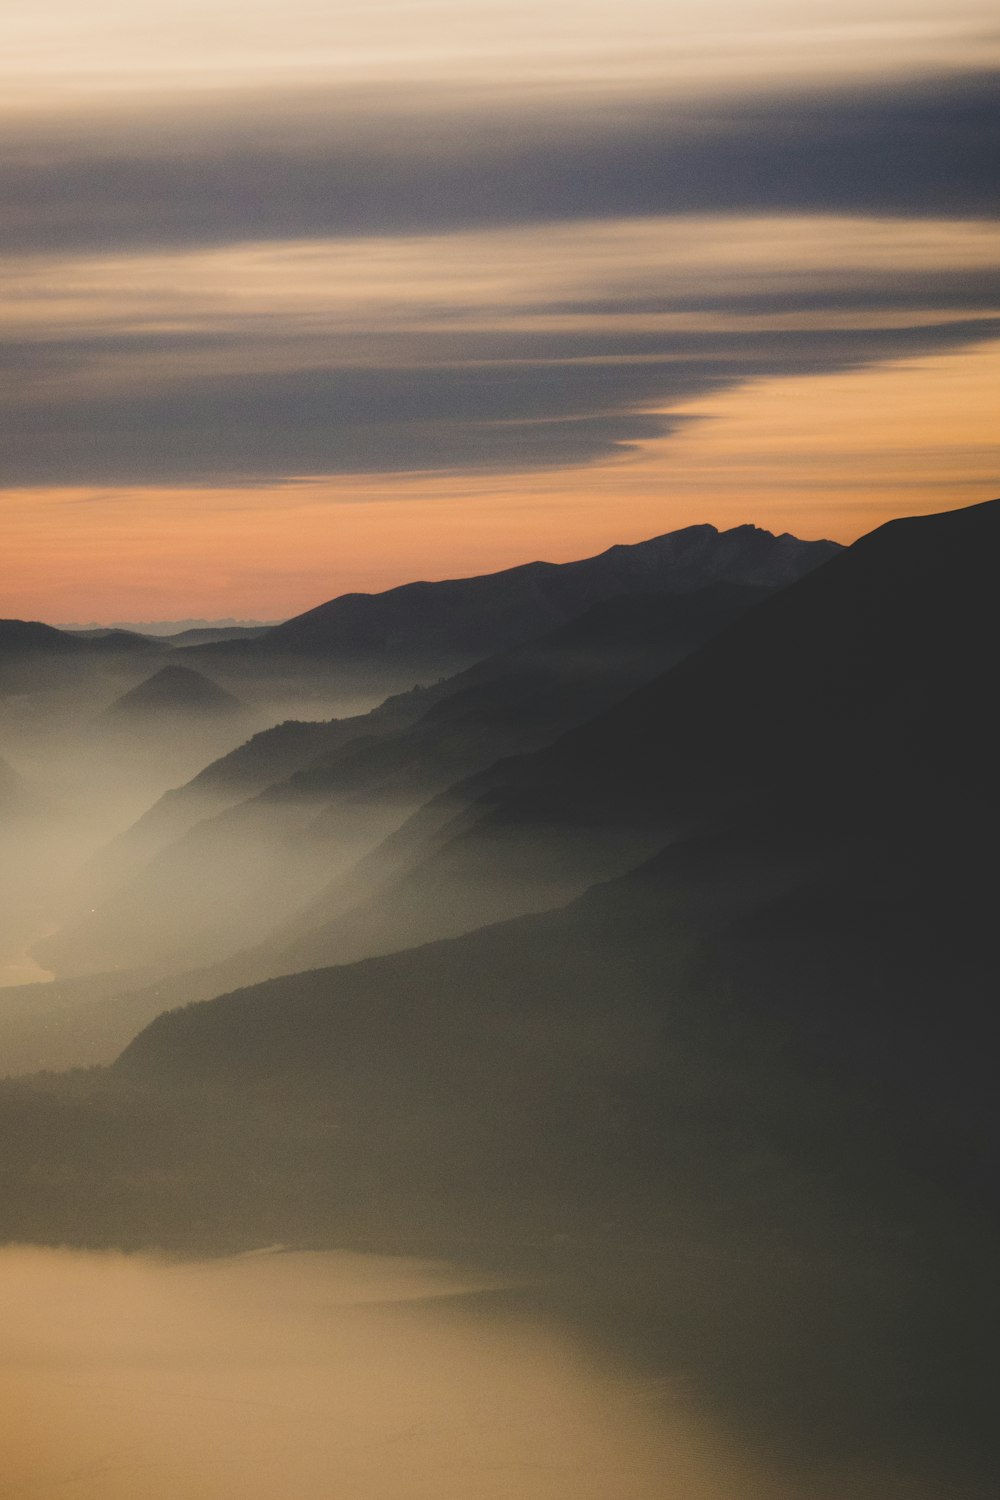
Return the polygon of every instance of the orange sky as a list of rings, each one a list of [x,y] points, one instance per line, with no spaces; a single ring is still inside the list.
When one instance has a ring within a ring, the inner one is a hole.
[[[416,577],[442,577],[487,571],[536,557],[563,560],[707,519],[721,528],[750,521],[772,530],[848,541],[895,515],[953,508],[998,495],[996,393],[1000,386],[1000,347],[995,341],[964,352],[825,377],[766,381],[691,404],[692,426],[609,464],[508,477],[397,476],[311,481],[247,490],[154,489],[114,492],[63,489],[9,492],[0,497],[8,542],[7,607],[11,614],[67,620],[231,615],[278,619],[346,590],[377,590]]]
[[[958,506],[997,495],[1000,233],[988,204],[985,84],[1000,52],[986,0],[875,0],[857,11],[835,0],[710,0],[696,12],[672,0],[626,0],[611,13],[595,0],[373,0],[324,12],[301,1],[249,0],[235,30],[226,0],[155,0],[147,8],[106,0],[84,13],[68,0],[15,1],[3,23],[0,119],[9,141],[0,297],[14,377],[0,392],[8,487],[0,490],[4,615],[61,621],[288,616],[340,592],[484,571],[538,557],[564,560],[696,522],[761,526],[848,541],[889,516]]]

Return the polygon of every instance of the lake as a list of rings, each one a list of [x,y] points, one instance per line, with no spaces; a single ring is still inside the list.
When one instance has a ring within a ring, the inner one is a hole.
[[[751,1453],[746,1431],[717,1422],[684,1374],[627,1357],[555,1313],[542,1288],[433,1261],[335,1252],[267,1251],[212,1261],[9,1246],[0,1251],[0,1487],[4,1500],[431,1500],[912,1500],[936,1493],[890,1462],[813,1455],[804,1468],[801,1443],[790,1436]],[[746,1335],[734,1330],[734,1357]]]

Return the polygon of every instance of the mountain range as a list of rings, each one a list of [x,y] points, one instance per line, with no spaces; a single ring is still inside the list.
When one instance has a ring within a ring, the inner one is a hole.
[[[991,714],[979,686],[986,678],[996,630],[988,581],[999,509],[995,506],[892,524],[728,623],[716,618],[710,637],[680,662],[650,680],[538,749],[509,757],[432,797],[367,862],[376,866],[369,893],[350,905],[356,875],[305,909],[288,941],[270,938],[266,962],[289,971],[396,949],[535,909],[554,907],[586,887],[644,864],[645,873],[668,871],[669,907],[698,912],[698,922],[738,918],[770,900],[810,909],[822,891],[831,911],[841,909],[849,890],[870,923],[879,901],[908,930],[909,912],[933,905],[950,929],[974,925],[993,833]],[[509,657],[485,665],[415,720],[380,737],[352,741],[254,800],[316,812],[308,791],[379,774],[417,776],[415,801],[427,794],[426,746],[437,756],[456,720],[469,732],[468,694],[485,724],[513,683]],[[199,824],[169,850],[163,900],[179,870],[187,880],[208,853],[204,831]],[[654,605],[635,601],[596,617],[607,641],[609,618],[649,644]],[[225,964],[197,975],[195,989],[225,980]],[[595,616],[569,632],[569,641],[594,639]],[[204,1013],[194,1010],[153,1029],[191,1024]],[[140,880],[135,911],[154,903]],[[677,606],[654,606],[676,628]],[[341,907],[330,921],[320,921],[324,904]],[[602,692],[586,677],[590,708]],[[317,747],[308,734],[296,742],[309,754]]]
[[[264,941],[116,994],[96,976],[65,980],[61,1020],[127,1042],[113,1064],[0,1082],[0,1124],[5,1142],[0,1230],[7,1240],[217,1252],[275,1243],[346,1247],[477,1261],[565,1303],[579,1329],[659,1371],[664,1348],[688,1371],[693,1400],[716,1399],[764,1445],[793,1424],[832,1431],[870,1473],[898,1475],[891,1454],[905,1451],[922,1483],[975,1500],[989,1493],[995,1422],[989,1383],[997,1318],[995,861],[999,837],[994,713],[1000,502],[888,524],[781,588],[726,584],[598,602],[569,623],[354,719],[277,726],[215,763],[150,811],[107,853],[98,926],[110,956],[116,921],[151,952],[150,908],[191,887],[188,923],[216,887],[220,913],[234,893],[219,877],[246,864],[254,843],[278,870],[245,896]],[[276,889],[301,864],[303,843],[317,853],[313,896],[283,917]],[[331,854],[355,819],[366,854],[327,881]],[[49,941],[86,948],[86,922]]]
[[[86,882],[83,917],[37,947],[45,967],[68,973],[112,967],[116,961],[137,968],[169,964],[176,970],[246,945],[340,876],[432,797],[503,756],[535,748],[647,681],[758,602],[767,590],[720,583],[685,595],[628,596],[595,607],[573,622],[532,642],[489,658],[451,679],[395,697],[370,714],[321,726],[287,725],[259,736],[159,804],[103,855],[101,877],[111,890],[95,905],[92,882]],[[219,811],[209,817],[211,792],[219,797]]]

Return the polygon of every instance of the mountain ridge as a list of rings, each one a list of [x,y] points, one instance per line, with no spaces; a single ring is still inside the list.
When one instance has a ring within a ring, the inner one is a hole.
[[[191,660],[218,660],[222,667],[271,659],[338,660],[344,665],[368,662],[373,668],[391,658],[423,669],[455,671],[477,659],[550,630],[592,604],[642,585],[642,591],[682,590],[725,578],[738,583],[778,586],[839,552],[839,545],[828,541],[809,542],[748,525],[722,532],[707,524],[667,533],[635,544],[616,544],[596,556],[562,563],[529,562],[495,572],[454,579],[409,582],[378,593],[354,593],[338,596],[273,627],[252,641],[184,648]]]

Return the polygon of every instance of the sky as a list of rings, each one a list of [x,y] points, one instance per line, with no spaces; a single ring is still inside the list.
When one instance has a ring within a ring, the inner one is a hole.
[[[996,389],[1000,388],[1000,30],[993,0],[701,0],[530,0],[146,0],[6,0],[0,25],[0,245],[3,615],[60,621],[232,616],[280,619],[342,592],[490,570],[538,557],[563,560],[693,523],[744,524],[848,541],[894,515],[951,508],[1000,494]]]

